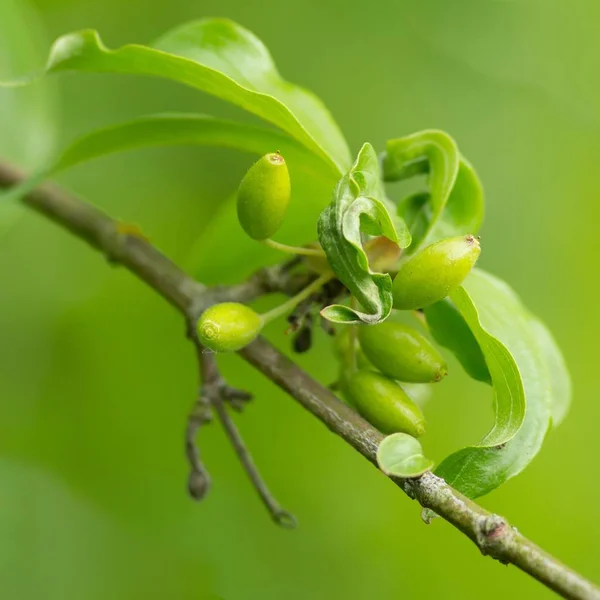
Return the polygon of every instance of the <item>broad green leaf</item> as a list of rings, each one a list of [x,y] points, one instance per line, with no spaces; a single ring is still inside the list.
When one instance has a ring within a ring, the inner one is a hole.
[[[52,82],[44,81],[27,88],[0,88],[0,156],[26,168],[37,167],[52,152],[57,136],[57,91]],[[7,79],[34,68],[43,60],[43,51],[44,32],[35,12],[26,0],[3,0],[0,4],[0,80]],[[23,211],[21,207],[13,205],[0,206],[0,236],[13,225]]]
[[[551,387],[550,374],[532,327],[532,318],[510,287],[500,280],[476,268],[451,298],[471,329],[485,356],[494,388],[496,421],[494,427],[478,446],[467,447],[446,458],[435,472],[467,496],[475,498],[488,493],[525,468],[540,449],[550,423]]]
[[[394,433],[384,438],[380,444],[377,451],[377,462],[380,469],[387,475],[405,478],[417,477],[421,475],[426,471],[432,468],[434,463],[423,455],[422,449],[421,445],[417,439],[405,433]]]
[[[350,163],[350,155],[345,141],[338,127],[321,101],[311,93],[282,79],[267,49],[252,33],[231,21],[223,19],[208,19],[188,23],[168,33],[156,42],[154,47],[132,44],[113,50],[108,49],[94,30],[86,30],[65,35],[58,39],[52,47],[46,68],[47,73],[70,71],[91,72],[106,72],[152,76],[168,79],[190,86],[239,106],[272,123],[299,141],[341,174]]]
[[[109,154],[143,147],[181,145],[204,145],[241,150],[261,155],[278,150],[290,162],[304,167],[310,176],[331,179],[331,171],[313,154],[295,140],[284,134],[277,131],[231,121],[219,119],[204,115],[171,113],[145,116],[131,121],[96,130],[77,139],[63,152],[53,166],[52,170],[62,170],[91,159]]]
[[[491,383],[490,373],[480,346],[464,318],[449,299],[445,299],[424,309],[428,327],[432,335],[438,343],[452,351],[471,378],[487,383]]]
[[[398,204],[398,212],[409,224],[414,241],[407,253],[414,253],[420,248],[444,238],[467,234],[475,234],[480,228],[483,216],[483,189],[474,169],[460,153],[454,140],[446,132],[435,130],[425,130],[405,137],[388,141],[383,164],[384,180],[389,181],[399,181],[415,175],[428,173],[429,192],[425,194],[421,193],[413,194]]]
[[[561,423],[568,412],[571,401],[572,389],[570,376],[563,356],[548,328],[536,317],[531,316],[530,323],[534,337],[538,345],[539,351],[546,363],[551,390],[550,412],[554,428]]]
[[[383,235],[403,248],[410,244],[410,235],[403,221],[397,221],[395,226],[386,206],[386,198],[381,181],[377,155],[369,143],[363,145],[354,164],[348,173],[342,177],[336,188],[332,202],[323,211],[318,222],[318,236],[332,269],[362,306],[365,313],[350,307],[331,306],[324,309],[321,314],[331,321],[342,323],[377,323],[387,318],[392,308],[392,282],[390,274],[371,272],[367,255],[363,247],[362,234]]]
[[[277,150],[281,151],[292,170],[322,182],[330,188],[334,185],[335,180],[326,164],[298,142],[285,134],[277,131],[201,115],[189,114],[162,114],[147,116],[123,123],[96,130],[77,139],[62,152],[51,164],[5,194],[4,199],[21,197],[36,186],[44,179],[60,171],[104,155],[144,147],[180,145],[206,145],[229,148],[254,153],[260,155]]]

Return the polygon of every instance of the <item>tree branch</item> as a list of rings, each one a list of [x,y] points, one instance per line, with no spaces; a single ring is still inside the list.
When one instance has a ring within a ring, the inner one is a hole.
[[[235,286],[208,288],[195,281],[142,237],[135,234],[96,208],[86,204],[55,186],[43,185],[27,196],[23,202],[67,229],[100,251],[113,263],[123,265],[162,296],[183,314],[187,322],[192,321],[210,304],[222,301],[236,301],[247,302],[263,294],[282,289],[285,270],[277,267],[263,270],[245,282]],[[505,563],[513,564],[565,598],[581,600],[600,600],[600,590],[582,576],[564,565],[519,533],[503,518],[489,512],[463,496],[437,476],[429,472],[416,479],[394,481],[406,494],[450,523],[470,538],[482,552]],[[384,436],[266,341],[261,338],[240,352],[243,358],[252,364],[370,461],[375,464],[376,449]],[[0,162],[0,187],[8,187],[20,182],[23,176],[11,166]]]

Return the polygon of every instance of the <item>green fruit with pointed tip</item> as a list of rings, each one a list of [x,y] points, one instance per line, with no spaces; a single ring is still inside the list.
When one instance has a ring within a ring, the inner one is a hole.
[[[427,383],[440,381],[448,372],[446,363],[440,353],[427,338],[415,329],[401,323],[387,321],[377,325],[359,325],[358,338],[362,349],[368,360],[384,374],[391,378],[410,383]]]
[[[423,414],[419,408],[396,382],[380,374],[370,370],[359,370],[349,377],[344,386],[344,393],[362,416],[374,426],[384,433],[405,432],[417,438],[425,432],[425,422]]]
[[[269,238],[276,233],[282,224],[286,214],[291,194],[291,185],[287,165],[283,157],[278,153],[271,153],[265,155],[250,168],[244,177],[239,188],[237,198],[237,209],[238,219],[243,229],[251,238],[261,241]]]
[[[208,349],[217,353],[237,351],[249,344],[258,336],[264,324],[262,317],[249,307],[239,303],[228,302],[214,305],[207,309],[201,316],[197,324],[198,340]]]
[[[393,307],[400,310],[412,310],[429,306],[441,300],[453,292],[465,279],[475,264],[480,254],[480,246],[478,238],[470,235],[445,239],[428,246],[401,265],[393,283]]]

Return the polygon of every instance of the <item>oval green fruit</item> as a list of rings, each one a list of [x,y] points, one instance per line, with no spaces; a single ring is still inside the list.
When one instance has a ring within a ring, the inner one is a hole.
[[[283,157],[278,153],[271,153],[265,155],[250,168],[244,177],[239,188],[237,198],[237,209],[238,219],[245,232],[252,238],[258,240],[264,240],[270,238],[280,227],[285,217],[291,194],[291,185],[287,165]]]
[[[400,310],[410,310],[427,307],[441,300],[453,292],[463,281],[476,263],[480,253],[480,246],[478,238],[470,235],[445,239],[428,246],[401,265],[393,283],[393,307]]]
[[[383,375],[370,370],[359,370],[350,377],[345,385],[345,393],[361,415],[374,426],[384,433],[405,432],[417,438],[425,432],[425,422],[422,412],[397,383]]]
[[[259,334],[263,326],[263,318],[253,310],[245,305],[238,303],[229,302],[214,305],[207,309],[201,316],[197,324],[198,338],[202,345],[214,352],[231,352],[239,350],[253,341]]]
[[[415,329],[406,325],[389,321],[376,325],[359,325],[358,337],[361,347],[367,358],[384,374],[391,378],[410,383],[427,383],[439,381],[448,374],[447,364],[439,352],[427,338]]]

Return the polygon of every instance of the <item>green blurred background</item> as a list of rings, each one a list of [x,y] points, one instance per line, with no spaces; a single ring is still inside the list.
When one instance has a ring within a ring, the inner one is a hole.
[[[294,533],[272,526],[216,423],[201,434],[202,452],[215,484],[205,503],[195,504],[186,496],[182,432],[196,389],[194,358],[178,314],[125,271],[108,268],[98,255],[39,216],[29,213],[1,239],[0,256],[0,577],[4,598],[28,600],[198,598],[217,596],[226,600],[410,598],[549,598],[551,593],[518,571],[481,557],[472,544],[441,520],[425,526],[414,503],[322,425],[235,356],[222,363],[232,383],[255,391],[256,401],[236,419],[273,491],[301,523]],[[395,0],[373,3],[330,1],[249,2],[244,0],[144,2],[140,0],[36,0],[31,4],[43,29],[18,21],[0,36],[0,79],[39,67],[50,40],[73,29],[96,27],[109,46],[150,40],[182,21],[207,16],[228,16],[254,31],[268,45],[285,77],[313,89],[329,105],[355,152],[365,140],[381,149],[386,139],[429,127],[448,129],[478,170],[488,193],[481,265],[507,280],[549,325],[564,350],[574,380],[574,403],[565,424],[551,433],[542,452],[526,472],[481,501],[484,506],[511,519],[521,531],[585,575],[600,581],[598,456],[600,452],[597,354],[600,191],[596,172],[600,156],[599,2]],[[198,275],[209,281],[238,279],[266,257],[244,240],[204,229],[234,188],[252,159],[245,155],[203,148],[145,150],[101,159],[59,177],[62,183],[118,217],[138,223],[166,253],[185,264],[196,241],[204,232],[210,255],[200,255]],[[67,75],[35,90],[0,91],[0,152],[31,167],[41,162],[54,129],[62,143],[95,127],[150,112],[184,110],[248,119],[242,112],[172,83],[128,77]],[[492,422],[488,388],[469,382],[454,362],[451,374],[425,407],[430,429],[424,440],[427,453],[438,460],[462,444],[476,441]],[[318,349],[299,361],[327,383],[336,371],[323,338]],[[21,13],[21,0],[0,0],[0,14]],[[280,323],[269,330],[273,339],[286,347]]]

